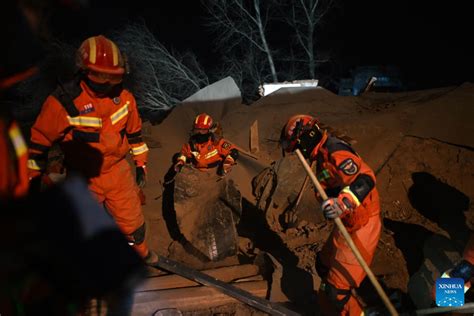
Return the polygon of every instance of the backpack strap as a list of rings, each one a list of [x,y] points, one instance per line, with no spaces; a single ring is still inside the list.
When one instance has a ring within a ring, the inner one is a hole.
[[[325,144],[326,149],[327,148],[329,156],[330,155],[337,151],[348,151],[354,154],[354,155],[358,155],[357,154],[350,144],[338,138],[333,136],[329,136]]]
[[[80,87],[78,78],[65,82],[60,81],[58,78],[58,86],[52,94],[59,102],[65,109],[69,116],[74,117],[81,115],[79,111],[76,107],[74,103],[74,99],[78,97],[82,93],[82,89]]]

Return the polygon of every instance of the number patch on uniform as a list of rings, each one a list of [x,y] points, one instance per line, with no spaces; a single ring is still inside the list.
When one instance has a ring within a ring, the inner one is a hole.
[[[347,158],[349,159],[346,159],[340,164],[338,168],[348,175],[352,175],[356,174],[359,170],[359,168],[355,162],[351,158]]]
[[[229,149],[231,147],[230,143],[226,142],[225,141],[222,145],[222,148],[227,149]]]

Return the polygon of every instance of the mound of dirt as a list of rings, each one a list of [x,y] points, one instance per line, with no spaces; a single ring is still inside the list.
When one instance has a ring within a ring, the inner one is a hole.
[[[149,162],[149,183],[145,190],[148,202],[144,209],[149,229],[147,235],[148,243],[161,254],[188,263],[195,268],[206,268],[230,264],[224,261],[204,263],[182,250],[168,229],[166,219],[162,212],[164,183],[168,181],[173,157],[187,140],[193,119],[198,113],[206,112],[222,124],[224,137],[247,150],[249,141],[249,126],[258,119],[260,143],[259,161],[242,155],[229,176],[235,183],[243,198],[243,221],[239,234],[251,239],[255,246],[274,255],[285,267],[294,267],[305,273],[314,275],[314,253],[321,248],[333,225],[325,221],[316,222],[308,216],[294,228],[284,230],[277,228],[258,216],[251,184],[253,178],[272,162],[282,157],[277,141],[282,127],[291,114],[304,113],[315,115],[324,123],[357,140],[354,148],[377,173],[377,185],[380,192],[385,226],[372,267],[387,288],[402,290],[419,307],[426,306],[429,299],[428,287],[437,274],[458,258],[466,242],[467,226],[465,217],[472,218],[474,190],[473,164],[474,132],[472,123],[474,84],[465,84],[459,87],[401,93],[371,93],[358,97],[341,97],[323,89],[295,93],[291,90],[285,90],[261,99],[249,107],[234,101],[195,103],[178,106],[160,125],[143,127],[147,138],[157,146],[151,146]],[[286,289],[302,285],[298,278],[287,279]],[[297,294],[289,293],[288,298],[294,302],[305,300]],[[246,222],[245,215],[253,219]],[[315,200],[313,209],[318,210]]]

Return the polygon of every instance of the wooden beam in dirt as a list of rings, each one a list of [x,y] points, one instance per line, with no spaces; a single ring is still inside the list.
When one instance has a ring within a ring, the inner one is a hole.
[[[159,255],[159,260],[157,264],[157,267],[182,276],[191,280],[195,281],[219,291],[224,294],[232,297],[246,304],[272,315],[289,316],[297,316],[299,314],[280,305],[254,295],[231,284],[223,282],[196,270],[192,269],[181,263]]]
[[[258,153],[259,151],[259,139],[258,124],[258,120],[255,120],[253,124],[251,125],[250,130],[250,152],[253,153]]]
[[[134,292],[141,292],[155,290],[160,290],[178,288],[197,286],[200,286],[200,284],[175,274],[170,275],[158,276],[146,279],[145,283],[138,287]],[[249,264],[241,265],[217,268],[201,271],[203,273],[224,282],[231,282],[235,280],[254,276],[258,274],[259,270],[258,266]]]
[[[132,309],[132,316],[151,315],[159,309],[174,308],[184,311],[200,310],[222,305],[238,302],[239,301],[213,288],[204,286],[197,287],[189,287],[177,289],[172,289],[157,291],[152,291],[136,293],[134,299],[134,303]],[[264,298],[267,293],[267,281],[253,281],[249,282],[236,283],[235,287],[252,295],[259,298]]]
[[[256,160],[259,160],[259,156],[258,158],[257,156],[245,150],[241,147],[237,145],[234,142],[234,147],[241,153]]]

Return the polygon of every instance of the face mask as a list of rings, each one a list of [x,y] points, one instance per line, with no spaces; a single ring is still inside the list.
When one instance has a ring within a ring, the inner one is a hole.
[[[113,90],[119,86],[117,84],[103,83],[98,83],[94,82],[87,78],[86,79],[86,83],[89,87],[92,90],[99,95],[109,95]]]
[[[195,134],[193,137],[197,144],[198,142],[199,144],[207,142],[211,136],[211,134],[209,133],[205,134]]]

